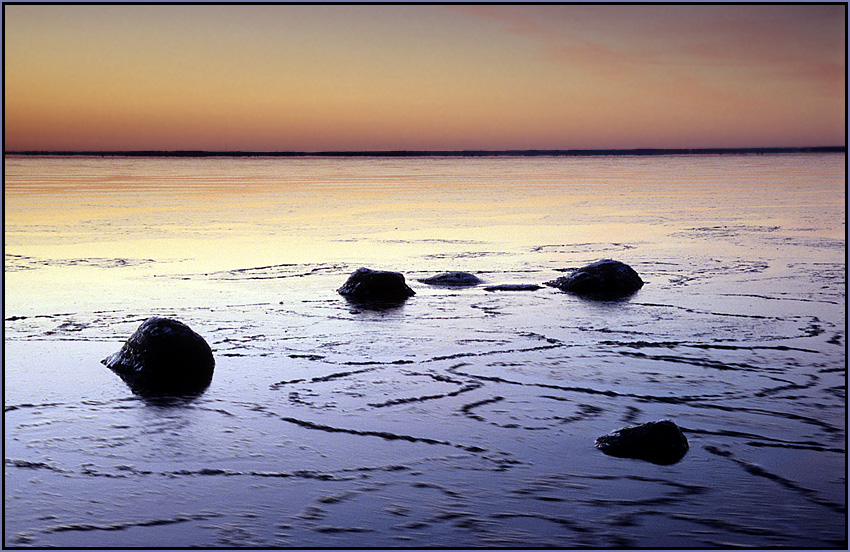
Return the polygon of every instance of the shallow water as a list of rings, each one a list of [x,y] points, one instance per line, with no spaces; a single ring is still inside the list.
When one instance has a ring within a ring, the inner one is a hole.
[[[4,307],[5,459],[4,545],[14,546],[103,547],[469,547],[846,547],[846,406],[845,155],[794,155],[552,158],[290,159],[6,158]],[[217,359],[213,385],[197,400],[164,404],[137,397],[101,363],[150,315],[177,317],[207,339]],[[607,256],[634,266],[647,284],[624,302],[587,301],[547,287],[535,291],[487,292],[486,284],[547,282],[570,269]],[[595,438],[620,427],[665,418],[678,423],[691,445],[682,462],[668,466],[606,456],[593,447]],[[335,291],[358,266],[402,271],[417,294],[395,310],[370,311],[349,304]],[[433,287],[416,281],[446,270],[474,271],[485,285],[460,289]]]

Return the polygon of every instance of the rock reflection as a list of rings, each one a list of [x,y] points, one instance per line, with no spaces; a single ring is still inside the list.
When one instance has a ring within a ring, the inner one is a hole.
[[[352,310],[349,311],[353,314],[358,314],[362,311],[369,311],[379,313],[388,313],[398,311],[402,311],[404,306],[404,300],[400,301],[377,301],[361,300],[346,298],[346,302]]]
[[[171,395],[144,394],[143,392],[134,391],[145,405],[149,407],[162,408],[175,408],[188,406],[196,401],[203,395],[207,388],[191,394]]]

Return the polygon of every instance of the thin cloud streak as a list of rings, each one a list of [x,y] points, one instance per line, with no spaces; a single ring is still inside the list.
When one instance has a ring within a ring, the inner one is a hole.
[[[624,75],[636,76],[655,65],[683,72],[706,66],[736,70],[757,70],[765,76],[816,80],[833,87],[841,76],[846,63],[843,44],[833,39],[832,35],[825,36],[810,24],[794,24],[802,17],[812,15],[807,7],[757,6],[562,6],[559,17],[517,7],[485,6],[469,6],[458,8],[461,12],[500,23],[505,33],[525,36],[537,40],[544,59],[569,64],[621,81]],[[836,11],[819,13],[817,18],[827,21],[842,13]],[[622,19],[630,21],[627,29],[621,25]],[[821,59],[825,52],[833,59]]]
[[[829,117],[829,111],[841,116],[846,98],[846,63],[843,44],[835,38],[843,36],[841,7],[817,9],[801,6],[560,6],[544,12],[537,7],[468,6],[458,10],[498,25],[506,35],[520,36],[534,43],[539,58],[553,65],[553,71],[566,71],[578,78],[595,80],[597,88],[624,91],[635,107],[650,105],[649,96],[658,99],[655,117],[666,124],[678,120],[681,125],[701,125],[707,129],[722,121],[743,134],[760,124],[779,129],[778,119],[796,120],[802,112],[817,118],[837,137],[844,135],[844,118]],[[622,110],[622,117],[642,119],[637,110]],[[712,116],[694,116],[694,111]]]

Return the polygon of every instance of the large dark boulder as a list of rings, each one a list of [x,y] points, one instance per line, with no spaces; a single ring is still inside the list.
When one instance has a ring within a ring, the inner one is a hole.
[[[202,393],[209,385],[212,379],[215,363],[211,349],[205,340],[183,323],[167,318],[151,317],[141,324],[118,352],[101,361],[123,379],[135,393],[144,396],[177,395],[196,395]]]
[[[544,284],[561,289],[562,291],[584,296],[606,299],[610,299],[626,297],[640,289],[644,283],[636,271],[624,263],[610,259],[602,259],[578,269],[567,275]]]
[[[454,271],[444,272],[428,278],[420,279],[418,281],[426,284],[438,286],[455,287],[474,286],[479,284],[483,281],[473,274],[466,272]]]
[[[415,293],[406,283],[403,275],[397,272],[373,270],[361,267],[357,269],[337,291],[341,295],[350,301],[362,304],[396,304],[404,301]]]
[[[678,426],[668,419],[655,422],[650,422],[636,426],[619,429],[596,439],[595,446],[606,454],[617,457],[639,459],[662,465],[673,464],[681,460],[689,449],[688,441]]]

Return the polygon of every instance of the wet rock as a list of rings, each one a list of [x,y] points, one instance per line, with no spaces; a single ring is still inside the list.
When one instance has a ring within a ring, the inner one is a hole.
[[[635,292],[642,287],[644,283],[637,273],[629,266],[624,263],[610,259],[602,259],[578,269],[567,275],[545,283],[546,285],[558,288],[562,291],[584,296],[600,298],[618,298],[625,297]]]
[[[357,269],[337,291],[341,295],[350,301],[363,304],[376,303],[390,304],[402,302],[416,293],[405,283],[404,275],[397,272],[373,270],[361,267]]]
[[[212,379],[215,363],[211,349],[205,340],[183,323],[167,318],[151,317],[141,324],[118,352],[104,359],[102,363],[115,372],[136,393],[143,396],[172,395],[196,395],[202,393],[209,385]]]
[[[499,284],[497,285],[488,286],[484,288],[487,291],[533,291],[537,290],[541,288],[541,286],[536,284]]]
[[[454,287],[473,286],[480,284],[483,281],[473,274],[467,272],[455,271],[446,272],[427,278],[417,280],[420,282],[431,285],[446,286]]]
[[[639,459],[662,465],[674,464],[683,458],[689,448],[688,442],[681,430],[676,424],[668,420],[655,421],[636,426],[619,429],[596,439],[595,446],[607,455],[618,457]]]

